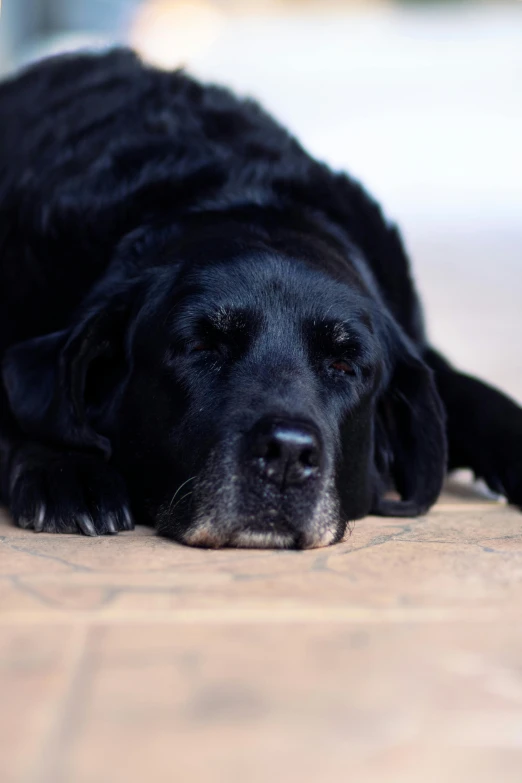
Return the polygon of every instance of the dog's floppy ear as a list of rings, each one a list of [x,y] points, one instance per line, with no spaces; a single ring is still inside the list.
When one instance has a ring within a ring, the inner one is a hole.
[[[88,312],[73,329],[53,333],[16,344],[7,351],[2,364],[2,377],[11,409],[22,431],[34,439],[79,448],[100,451],[108,458],[111,452],[110,440],[94,430],[88,419],[88,407],[85,395],[90,371],[96,360],[104,360],[109,370],[108,375],[121,362],[119,354],[124,352],[125,331],[130,307],[128,294],[117,296]]]
[[[446,471],[447,453],[444,410],[437,390],[432,372],[422,360],[414,347],[404,335],[399,335],[396,342],[396,360],[387,386],[378,403],[375,438],[375,456],[378,479],[378,486],[374,500],[373,513],[388,516],[415,516],[426,512],[439,496]],[[399,493],[401,501],[384,497],[386,491],[393,488]]]

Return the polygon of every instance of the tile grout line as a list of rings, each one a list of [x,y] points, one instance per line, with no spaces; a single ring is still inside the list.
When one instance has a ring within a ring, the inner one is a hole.
[[[79,673],[82,669],[86,648],[86,641],[91,629],[90,625],[77,623],[65,624],[57,622],[56,625],[62,624],[75,630],[69,642],[70,649],[65,662],[60,668],[65,670],[63,687],[57,710],[52,713],[49,719],[47,729],[42,732],[42,739],[38,751],[34,754],[32,765],[24,777],[25,783],[47,783],[48,776],[45,772],[47,759],[52,757],[53,751],[56,758],[56,749],[60,744],[58,738],[69,708],[70,697]],[[58,783],[57,779],[48,783]]]

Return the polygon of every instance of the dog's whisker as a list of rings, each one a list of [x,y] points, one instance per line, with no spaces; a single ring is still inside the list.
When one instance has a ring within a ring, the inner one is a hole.
[[[180,504],[183,500],[193,494],[193,491],[190,491],[180,498],[171,509],[169,506],[169,512],[171,515]]]
[[[179,493],[189,482],[194,480],[197,476],[196,475],[191,477],[184,482],[177,488],[172,497],[168,505],[167,513],[170,514],[173,509],[173,505]]]

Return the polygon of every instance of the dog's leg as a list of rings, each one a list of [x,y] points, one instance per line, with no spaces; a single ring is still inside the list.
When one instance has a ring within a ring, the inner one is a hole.
[[[438,388],[447,413],[447,426],[449,449],[449,469],[462,468],[471,468],[477,477],[483,478],[492,490],[506,496],[509,502],[522,508],[522,408],[505,395],[482,381],[457,371],[437,352],[428,349],[424,358],[434,371]]]
[[[73,450],[65,450],[29,441],[17,424],[9,409],[4,389],[0,386],[0,502],[7,505],[17,525],[43,532],[84,533],[90,535],[112,533],[133,528],[125,484],[119,473],[100,456]]]
[[[0,383],[0,502],[7,505],[17,526],[41,532],[80,533],[94,535],[113,533],[134,528],[130,511],[127,490],[123,479],[117,470],[100,455],[73,449],[61,448],[31,441],[21,429],[11,412],[4,388]]]

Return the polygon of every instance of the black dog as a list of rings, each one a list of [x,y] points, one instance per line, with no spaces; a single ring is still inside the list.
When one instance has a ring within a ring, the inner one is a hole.
[[[160,532],[188,544],[210,546],[316,547],[341,539],[348,521],[371,513],[402,516],[422,515],[437,499],[447,467],[468,466],[514,504],[522,505],[522,409],[499,392],[454,370],[426,343],[419,304],[400,237],[359,184],[311,159],[291,136],[256,105],[215,86],[203,86],[180,72],[166,73],[144,66],[130,51],[105,54],[62,57],[38,64],[0,87],[0,351],[4,379],[0,392],[1,494],[19,525],[39,531],[103,534],[131,528],[135,519],[155,524]]]

